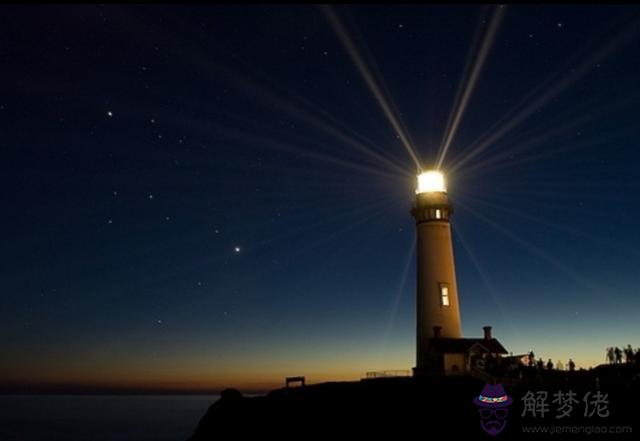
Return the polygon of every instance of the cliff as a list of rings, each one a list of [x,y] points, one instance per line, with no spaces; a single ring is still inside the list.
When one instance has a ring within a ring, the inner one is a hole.
[[[464,439],[549,439],[550,434],[524,433],[531,426],[576,426],[578,431],[593,431],[586,426],[610,426],[633,427],[639,415],[637,402],[640,397],[640,385],[631,377],[608,372],[582,372],[536,375],[512,385],[504,385],[508,395],[513,398],[504,430],[495,437],[488,436],[480,426],[479,410],[473,402],[483,388],[485,382],[466,376],[455,377],[393,378],[347,382],[325,383],[290,389],[279,389],[258,397],[243,397],[238,391],[230,389],[223,392],[220,399],[209,408],[190,441],[227,439],[229,434],[241,436],[280,437],[302,439],[321,436],[340,437],[348,434],[359,437],[387,435],[397,439],[405,435],[425,439],[440,439],[443,434]],[[592,397],[598,388],[607,395],[609,415],[585,417],[583,396]],[[578,400],[570,417],[557,419],[557,406],[553,404],[553,394],[559,391],[574,391]],[[547,411],[542,416],[524,412],[523,398],[529,392],[547,392]],[[597,434],[573,433],[567,439],[600,439]],[[633,433],[617,433],[614,439],[633,439]],[[551,439],[565,439],[556,433]],[[602,439],[613,439],[603,435]],[[635,437],[640,430],[637,426]]]

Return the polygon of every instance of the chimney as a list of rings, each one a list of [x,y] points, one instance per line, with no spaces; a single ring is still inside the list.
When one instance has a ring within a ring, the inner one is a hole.
[[[492,327],[490,326],[485,326],[483,327],[484,333],[484,338],[485,340],[489,340],[492,339]]]
[[[440,326],[434,326],[433,328],[434,334],[434,338],[439,338],[441,337],[441,333],[442,327]]]

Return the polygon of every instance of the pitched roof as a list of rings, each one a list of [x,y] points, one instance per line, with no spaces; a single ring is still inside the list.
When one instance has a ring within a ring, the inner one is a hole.
[[[466,353],[475,345],[479,345],[491,353],[495,353],[504,354],[508,353],[507,351],[498,340],[494,338],[490,339],[478,338],[432,338],[429,344],[432,350],[443,353]]]

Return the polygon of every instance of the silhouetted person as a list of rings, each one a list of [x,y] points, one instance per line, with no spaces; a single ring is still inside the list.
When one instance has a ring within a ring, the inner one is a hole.
[[[622,362],[622,351],[620,348],[616,346],[614,350],[615,356],[615,363],[617,364],[621,364]]]
[[[606,357],[609,363],[609,364],[613,364],[615,360],[614,349],[613,347],[608,347],[606,351]]]
[[[544,368],[544,362],[542,358],[540,358],[537,362],[537,366],[538,370],[543,370]]]
[[[575,372],[575,366],[576,368],[574,361],[571,359],[570,358],[568,363],[569,369],[569,371],[573,372],[574,370]]]
[[[633,362],[634,354],[633,348],[632,348],[630,344],[628,344],[628,345],[624,350],[625,356],[625,360],[627,364],[631,364]]]
[[[554,365],[551,359],[548,359],[548,361],[546,365],[547,370],[553,370]]]
[[[635,357],[635,361],[636,367],[639,367],[640,369],[640,348],[637,348],[634,357]]]
[[[530,351],[529,355],[528,353],[528,366],[530,367],[534,367],[535,365],[535,355],[533,351]]]

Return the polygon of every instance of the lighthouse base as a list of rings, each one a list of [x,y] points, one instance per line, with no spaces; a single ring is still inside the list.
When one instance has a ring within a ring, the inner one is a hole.
[[[426,352],[422,356],[419,366],[413,367],[413,377],[423,376],[462,375],[468,374],[475,368],[483,369],[487,366],[494,366],[498,364],[501,357],[508,353],[499,341],[487,334],[484,338],[434,338],[429,341]]]

